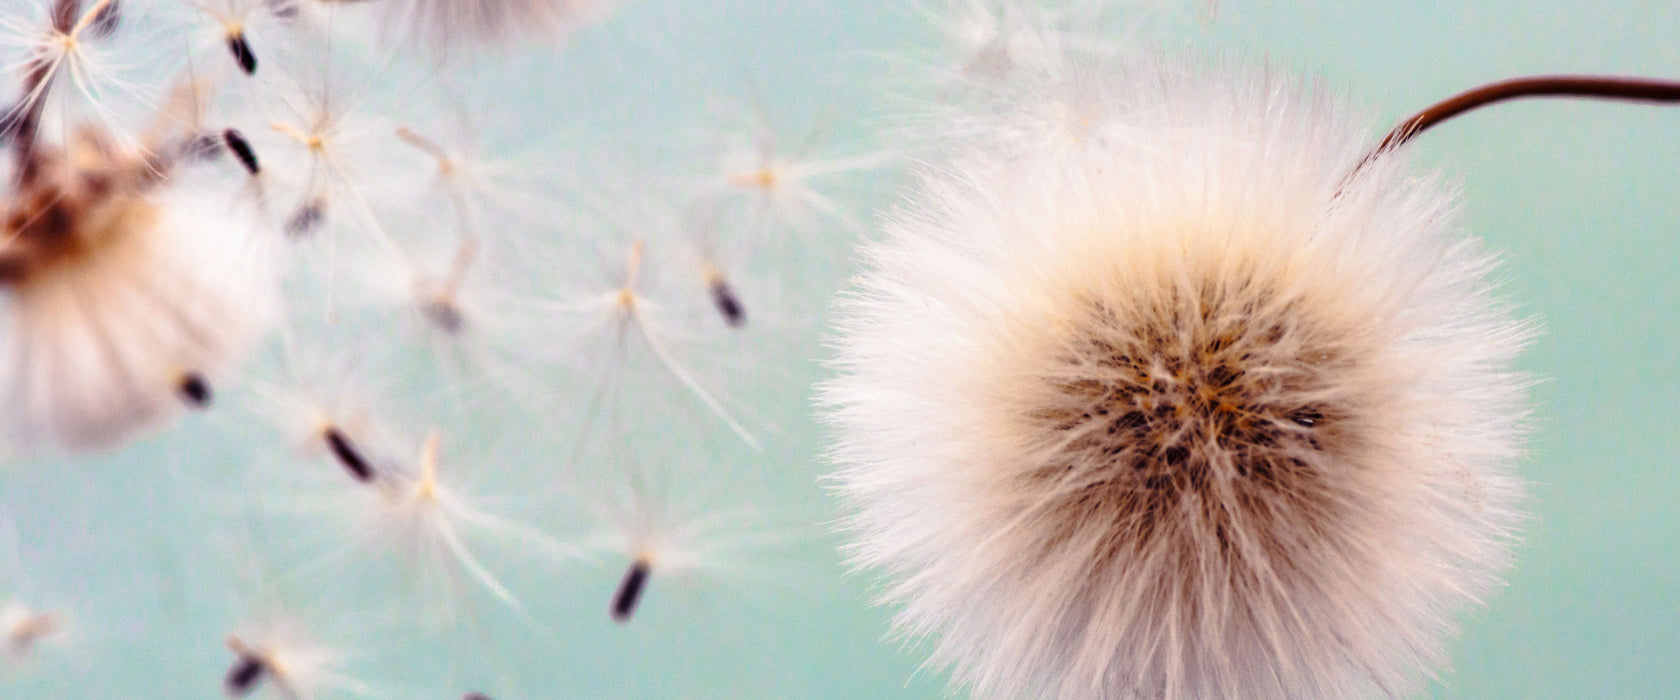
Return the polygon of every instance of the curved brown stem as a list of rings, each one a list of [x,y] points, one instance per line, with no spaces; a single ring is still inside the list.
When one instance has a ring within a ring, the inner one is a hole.
[[[1545,75],[1514,78],[1483,85],[1461,93],[1427,108],[1404,120],[1386,135],[1382,141],[1359,162],[1343,180],[1337,192],[1342,192],[1358,173],[1379,157],[1400,147],[1425,130],[1460,115],[1488,105],[1514,99],[1538,97],[1576,97],[1605,100],[1652,102],[1680,102],[1680,82],[1636,77],[1575,75]]]

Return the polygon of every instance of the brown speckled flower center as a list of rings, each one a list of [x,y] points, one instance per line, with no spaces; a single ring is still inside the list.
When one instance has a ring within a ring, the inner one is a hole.
[[[1283,509],[1322,514],[1332,507],[1325,471],[1357,445],[1356,412],[1344,389],[1358,366],[1345,332],[1301,298],[1285,299],[1254,283],[1206,286],[1192,293],[1177,289],[1141,299],[1127,307],[1091,302],[1051,373],[1048,409],[1032,415],[1049,437],[1048,459],[1033,475],[1054,481],[1063,508],[1078,510],[1078,522],[1092,519],[1154,531],[1153,516],[1185,505],[1206,512],[1215,526],[1233,515],[1278,516]]]

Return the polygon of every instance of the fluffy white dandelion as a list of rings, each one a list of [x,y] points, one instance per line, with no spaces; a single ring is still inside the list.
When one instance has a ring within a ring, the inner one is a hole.
[[[1509,366],[1530,333],[1493,294],[1494,258],[1458,228],[1451,188],[1413,173],[1398,154],[1373,160],[1344,182],[1368,147],[1366,135],[1326,96],[1260,73],[1140,63],[1069,72],[1073,85],[1046,86],[1036,93],[1082,95],[1081,131],[1031,136],[1044,111],[1034,103],[994,116],[997,136],[953,145],[944,164],[923,168],[907,202],[885,222],[885,240],[865,248],[870,268],[840,305],[839,375],[822,391],[835,435],[836,487],[850,504],[851,560],[890,577],[882,599],[897,606],[896,631],[931,643],[932,660],[980,697],[1332,697],[1409,693],[1444,664],[1443,645],[1458,613],[1487,594],[1507,565],[1523,487],[1514,472],[1526,383]]]
[[[217,184],[183,170],[201,135],[165,128],[152,128],[138,147],[124,147],[99,128],[84,127],[62,146],[46,143],[26,121],[13,134],[14,187],[7,195],[0,248],[0,289],[4,289],[4,341],[0,345],[0,392],[5,398],[7,426],[29,446],[52,443],[73,447],[107,446],[158,420],[183,402],[201,407],[210,401],[209,377],[230,367],[266,325],[271,313],[269,263],[251,249],[256,224],[217,195]]]

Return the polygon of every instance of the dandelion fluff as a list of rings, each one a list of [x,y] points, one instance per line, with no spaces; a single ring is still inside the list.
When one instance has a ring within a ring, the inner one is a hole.
[[[0,385],[10,429],[30,446],[46,442],[77,448],[110,446],[173,413],[183,401],[200,406],[210,400],[206,378],[227,369],[257,337],[272,313],[260,261],[248,257],[253,227],[224,203],[189,189],[152,195],[118,195],[81,206],[49,209],[43,216],[64,216],[64,228],[48,250],[29,253],[30,263],[6,271],[3,339],[0,345]]]
[[[386,0],[380,25],[408,41],[420,45],[441,58],[470,45],[505,45],[523,40],[557,41],[574,29],[595,21],[611,10],[613,0]]]
[[[1067,82],[1044,81],[1023,104],[988,115],[992,136],[970,136],[921,172],[904,205],[886,219],[884,240],[866,247],[867,271],[840,305],[839,370],[822,393],[835,438],[836,488],[848,502],[851,561],[884,574],[898,634],[930,642],[932,660],[979,697],[1330,697],[1409,693],[1444,665],[1443,643],[1458,612],[1485,596],[1508,564],[1522,486],[1512,469],[1525,404],[1523,379],[1508,367],[1531,332],[1492,294],[1495,259],[1458,229],[1451,189],[1409,171],[1401,154],[1387,155],[1340,185],[1370,145],[1369,136],[1324,95],[1255,71],[1139,64],[1069,71]],[[1046,109],[1066,95],[1078,95],[1078,110]]]

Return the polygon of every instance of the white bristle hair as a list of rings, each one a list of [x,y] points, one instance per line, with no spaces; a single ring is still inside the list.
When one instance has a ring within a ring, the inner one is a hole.
[[[1409,694],[1442,669],[1455,617],[1497,587],[1521,520],[1522,481],[1513,471],[1526,408],[1525,379],[1509,366],[1534,331],[1493,294],[1496,259],[1459,229],[1453,189],[1409,169],[1403,152],[1382,157],[1343,183],[1375,138],[1321,92],[1258,70],[1151,58],[1072,68],[976,118],[992,128],[964,134],[919,173],[900,207],[885,218],[883,240],[865,246],[866,271],[839,303],[837,377],[824,383],[820,400],[832,429],[833,486],[848,504],[849,561],[882,576],[897,635],[930,646],[930,661],[978,698],[1306,698]]]

